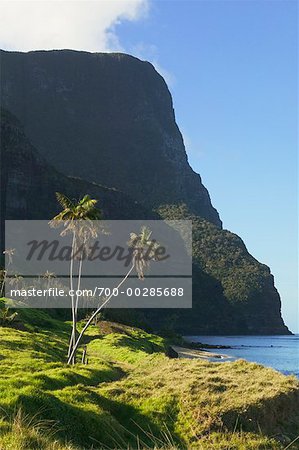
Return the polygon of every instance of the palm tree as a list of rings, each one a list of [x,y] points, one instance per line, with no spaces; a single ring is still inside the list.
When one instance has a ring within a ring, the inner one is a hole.
[[[151,239],[152,232],[147,226],[142,226],[139,234],[133,233],[135,232],[130,233],[130,239],[127,246],[133,249],[135,268],[139,279],[144,280],[144,271],[149,268],[151,261],[156,259],[156,251],[160,244],[155,240]]]
[[[15,252],[15,249],[11,248],[9,249],[5,249],[3,252],[3,254],[7,257],[6,270],[5,268],[2,272],[2,281],[1,286],[0,297],[2,297],[4,292],[5,283],[7,278],[8,269],[9,265],[11,265],[13,261],[13,258],[12,258]]]
[[[95,207],[97,200],[91,199],[89,195],[86,195],[76,203],[63,194],[56,192],[56,197],[63,210],[55,216],[49,223],[51,227],[58,227],[62,224],[64,228],[60,235],[64,236],[68,234],[72,234],[72,242],[70,264],[70,284],[72,312],[72,333],[70,339],[68,357],[72,353],[72,363],[75,364],[75,352],[71,352],[76,342],[77,324],[77,315],[79,296],[74,297],[73,290],[74,261],[75,257],[79,261],[78,274],[78,278],[77,293],[80,288],[81,277],[82,273],[82,266],[87,242],[92,238],[97,237],[98,228],[93,221],[102,219],[102,214],[100,210]]]
[[[49,294],[50,283],[52,279],[56,278],[56,277],[55,273],[51,272],[49,272],[48,270],[42,275],[42,279],[46,281],[47,281],[47,285],[46,289],[47,289],[46,303],[47,305]]]
[[[130,233],[130,238],[128,245],[132,250],[132,263],[130,268],[122,280],[112,292],[89,318],[78,337],[77,341],[73,347],[68,360],[68,364],[73,363],[73,355],[76,354],[79,344],[85,332],[95,318],[106,305],[114,295],[115,290],[117,291],[125,282],[130,276],[134,269],[136,270],[139,279],[144,280],[144,271],[150,267],[150,261],[156,260],[156,250],[159,246],[156,240],[151,240],[151,231],[148,227],[143,226],[138,234],[134,233]]]

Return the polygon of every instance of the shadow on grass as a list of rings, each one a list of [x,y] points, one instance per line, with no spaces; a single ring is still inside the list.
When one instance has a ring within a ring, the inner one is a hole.
[[[61,367],[50,370],[46,372],[36,374],[35,378],[42,383],[42,389],[50,391],[61,389],[79,384],[86,386],[97,386],[99,383],[119,380],[127,375],[121,368],[111,365],[107,365],[101,368],[95,368],[78,365],[73,369],[70,367]]]
[[[99,341],[99,344],[103,343],[104,345],[106,344],[118,348],[118,347],[126,349],[133,352],[143,352],[148,354],[159,353],[164,352],[164,347],[151,341],[149,341],[148,337],[137,336],[133,336],[115,334],[113,334],[106,336],[92,337],[86,336],[85,344],[94,341]]]
[[[18,407],[28,414],[34,415],[38,412],[42,419],[50,420],[56,422],[57,435],[62,441],[66,439],[78,446],[85,448],[105,446],[109,448],[138,448],[138,442],[152,448],[158,443],[166,444],[163,430],[148,417],[142,414],[134,407],[117,401],[108,399],[100,395],[93,390],[84,386],[78,385],[71,388],[67,388],[59,392],[50,394],[39,390],[35,390],[20,396]],[[172,427],[167,429],[174,440],[182,450],[186,448],[176,435]]]

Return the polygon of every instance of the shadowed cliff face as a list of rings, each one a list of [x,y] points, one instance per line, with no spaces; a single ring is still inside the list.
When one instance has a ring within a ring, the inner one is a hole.
[[[101,208],[106,218],[112,219],[123,219],[158,218],[155,214],[125,194],[78,178],[68,177],[60,173],[50,165],[46,161],[33,146],[26,136],[20,122],[8,111],[1,109],[1,132],[0,136],[1,148],[0,156],[1,168],[1,225],[3,230],[3,221],[11,219],[19,220],[32,219],[37,220],[41,219],[48,220],[58,213],[60,209],[55,196],[56,191],[62,192],[73,198],[79,198],[88,193],[99,200]],[[3,247],[3,238],[1,242]]]
[[[186,334],[287,334],[288,330],[281,317],[279,296],[269,269],[254,259],[248,252],[242,241],[234,234],[222,229],[218,214],[211,205],[208,193],[188,164],[180,132],[175,124],[171,98],[163,79],[157,74],[151,65],[125,55],[92,54],[68,51],[32,52],[27,54],[3,52],[1,57],[2,87],[2,102],[14,115],[4,111],[1,118],[1,224],[5,219],[48,219],[57,213],[58,206],[55,199],[55,190],[74,198],[88,194],[98,200],[106,218],[115,219],[190,218],[193,222],[193,306],[192,310],[111,311],[114,317],[118,314],[122,322],[144,324],[155,329],[167,328]],[[152,207],[158,207],[158,213],[153,213]]]
[[[1,132],[0,136],[1,148],[1,177],[1,216],[0,227],[1,233],[0,242],[1,254],[4,248],[4,219],[49,219],[56,215],[60,209],[55,197],[55,191],[63,192],[71,198],[79,198],[87,193],[97,199],[106,219],[160,219],[161,217],[121,192],[88,182],[81,179],[65,176],[49,165],[33,146],[25,134],[22,126],[15,116],[5,110],[1,110]],[[238,319],[228,301],[223,294],[221,284],[194,265],[193,269],[194,277],[193,290],[196,299],[193,309],[186,312],[178,310],[149,310],[141,311],[123,310],[111,310],[110,315],[128,323],[141,324],[151,329],[160,330],[170,325],[174,329],[184,332],[198,331],[216,333],[234,333],[239,331],[237,325]]]
[[[165,203],[186,203],[192,212],[222,227],[217,211],[212,207],[209,195],[200,178],[189,166],[182,137],[175,120],[171,96],[163,79],[150,64],[124,54],[95,54],[71,51],[25,52],[1,52],[1,70],[2,106],[12,112],[21,122],[30,141],[54,167],[66,175],[78,176],[91,181],[120,189],[139,201],[152,207]]]

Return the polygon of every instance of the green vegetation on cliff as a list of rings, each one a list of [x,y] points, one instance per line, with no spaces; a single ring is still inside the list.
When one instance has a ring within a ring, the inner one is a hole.
[[[149,64],[126,55],[91,54],[84,52],[57,51],[24,53],[2,52],[2,80],[3,106],[12,113],[2,110],[1,131],[1,196],[0,245],[4,246],[4,219],[48,219],[58,212],[54,191],[64,192],[69,198],[79,198],[86,194],[97,200],[106,219],[128,219],[191,218],[193,222],[194,259],[193,272],[193,310],[110,311],[111,317],[117,317],[126,323],[146,325],[147,329],[173,331],[187,334],[285,334],[289,332],[282,320],[280,298],[268,268],[254,259],[247,251],[242,241],[234,234],[221,229],[221,221],[198,174],[194,173],[188,163],[182,137],[175,122],[171,96],[164,81]],[[160,216],[151,210],[167,203],[172,206],[160,208]],[[61,81],[70,87],[60,96]],[[187,204],[188,212],[180,207],[181,203]],[[37,73],[44,73],[42,83]],[[70,64],[77,69],[70,72]]]
[[[299,382],[293,377],[287,377],[259,365],[242,361],[222,363],[194,360],[169,359],[164,353],[168,343],[162,338],[131,327],[107,322],[101,322],[89,329],[86,340],[89,365],[66,366],[63,362],[67,346],[70,324],[50,318],[45,312],[25,310],[19,312],[18,320],[15,325],[19,329],[0,327],[0,450],[41,449],[45,450],[76,449],[125,449],[129,448],[184,449],[283,449],[294,439],[299,428],[298,404],[299,398]],[[298,448],[295,442],[291,448]]]
[[[193,260],[198,269],[220,283],[225,297],[233,309],[232,313],[235,317],[237,332],[238,328],[242,333],[261,334],[289,333],[282,320],[280,312],[281,304],[279,295],[274,285],[273,278],[268,267],[262,264],[249,254],[243,242],[237,235],[225,230],[220,229],[204,219],[189,213],[188,208],[184,205],[165,205],[157,210],[162,218],[170,220],[188,219],[192,220]],[[210,304],[209,310],[213,314],[213,304]]]

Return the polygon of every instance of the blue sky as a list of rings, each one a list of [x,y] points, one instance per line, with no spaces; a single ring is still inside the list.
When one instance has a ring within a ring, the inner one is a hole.
[[[249,251],[260,261],[269,265],[275,277],[275,283],[282,297],[284,319],[292,331],[298,332],[297,223],[297,77],[296,42],[297,14],[295,1],[165,1],[153,1],[146,17],[136,22],[123,22],[115,29],[120,43],[127,52],[155,62],[169,82],[173,98],[177,121],[183,133],[189,160],[193,168],[201,174],[204,183],[210,192],[213,203],[220,213],[224,227],[240,235],[245,242]]]
[[[0,31],[0,47],[9,50],[29,50],[63,48],[92,51],[123,51],[153,62],[158,70],[165,76],[173,96],[177,122],[183,134],[190,163],[201,176],[222,219],[224,227],[238,234],[245,242],[249,251],[260,261],[270,266],[282,299],[284,319],[292,331],[299,332],[298,317],[298,297],[297,174],[297,19],[297,0],[136,0],[82,1],[46,0],[19,2],[8,0],[1,0]]]

